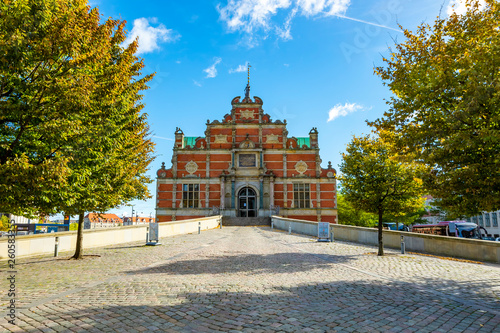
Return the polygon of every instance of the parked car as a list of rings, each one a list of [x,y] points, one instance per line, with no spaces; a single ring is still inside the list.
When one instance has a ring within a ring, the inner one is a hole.
[[[396,223],[394,222],[383,222],[383,228],[385,229],[392,230],[396,230]],[[401,231],[409,231],[409,228],[405,225],[403,223],[399,223],[398,230]],[[378,223],[377,226],[375,227],[378,227]]]

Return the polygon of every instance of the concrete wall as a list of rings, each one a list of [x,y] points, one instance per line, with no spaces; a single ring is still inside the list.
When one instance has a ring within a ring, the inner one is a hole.
[[[74,251],[76,247],[76,231],[69,231],[56,233],[31,235],[16,236],[16,258],[45,254],[54,253],[55,241],[55,236],[59,237],[59,251]],[[146,237],[148,225],[138,225],[100,229],[84,230],[83,235],[83,246],[84,250],[89,248],[106,246],[137,241],[142,241],[146,242]],[[201,231],[218,228],[221,220],[221,216],[206,217],[188,220],[169,222],[164,222],[159,224],[159,238],[183,234],[194,233],[198,233],[198,223],[201,222]],[[0,238],[0,260],[8,259],[8,237],[5,236]]]
[[[271,220],[273,227],[277,229],[282,230],[288,231],[290,225],[292,228],[292,232],[295,233],[314,236],[318,236],[318,223],[310,221],[295,219],[279,217],[280,216],[272,216]]]
[[[383,237],[384,247],[400,249],[401,245],[401,235],[404,236],[406,251],[410,251],[462,258],[480,261],[486,261],[500,263],[500,242],[489,241],[432,235],[418,234],[417,233],[383,230]],[[335,224],[329,224],[334,233],[334,239],[354,242],[372,245],[378,245],[377,229]],[[290,224],[293,232],[312,236],[317,236],[317,223],[308,221],[284,218],[277,216],[272,216],[272,222],[275,228],[287,231]]]

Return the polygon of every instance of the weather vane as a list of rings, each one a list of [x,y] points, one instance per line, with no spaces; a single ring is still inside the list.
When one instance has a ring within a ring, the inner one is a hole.
[[[250,69],[251,65],[249,63],[248,66],[248,70],[247,68],[248,76],[248,80],[247,85],[245,89],[245,98],[250,98],[250,83],[249,85],[250,79]]]
[[[249,86],[250,78],[250,68],[251,66],[248,62],[248,70],[247,68],[248,74],[248,84]]]

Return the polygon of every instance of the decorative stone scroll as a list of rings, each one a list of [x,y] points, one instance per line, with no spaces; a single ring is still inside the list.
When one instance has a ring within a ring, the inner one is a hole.
[[[192,174],[198,170],[198,166],[195,162],[191,160],[191,161],[186,164],[185,169],[189,174]]]
[[[301,160],[302,161],[297,162],[295,166],[295,170],[302,175],[303,173],[307,171],[308,168],[306,163],[305,162]]]

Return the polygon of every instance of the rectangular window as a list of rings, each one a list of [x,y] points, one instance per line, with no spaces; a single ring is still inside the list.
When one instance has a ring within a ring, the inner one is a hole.
[[[491,226],[490,223],[490,215],[491,214],[487,213],[485,214],[484,215],[485,223],[485,227],[489,227]]]
[[[483,217],[484,216],[480,215],[475,217],[476,221],[475,223],[480,226],[483,227],[484,227],[483,218]]]
[[[310,208],[310,201],[309,184],[297,183],[293,184],[294,194],[294,207],[297,208]]]
[[[199,185],[197,184],[183,184],[183,208],[198,208],[199,202]]]
[[[494,227],[498,227],[497,212],[493,212],[492,215],[492,226]]]

